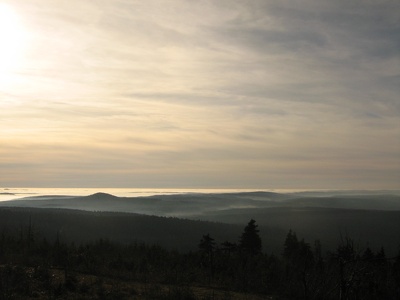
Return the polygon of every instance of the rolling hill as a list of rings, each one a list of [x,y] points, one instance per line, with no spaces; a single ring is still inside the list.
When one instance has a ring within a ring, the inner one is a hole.
[[[62,234],[69,239],[78,241],[103,237],[125,242],[134,240],[160,244],[177,249],[196,249],[199,238],[204,234],[210,233],[218,242],[229,241],[236,242],[244,225],[251,219],[255,219],[259,225],[265,251],[281,254],[283,242],[288,231],[293,230],[311,244],[317,239],[321,240],[325,250],[331,250],[338,245],[340,239],[347,235],[353,238],[360,251],[368,246],[376,250],[382,246],[393,256],[398,250],[400,245],[400,199],[399,195],[381,194],[370,194],[366,195],[354,194],[318,194],[314,196],[307,194],[286,194],[259,192],[248,193],[161,195],[147,197],[125,198],[102,193],[81,197],[52,196],[23,198],[11,201],[0,202],[1,212],[1,225],[7,227],[16,227],[32,218],[38,229],[45,232],[49,235]],[[16,223],[10,219],[9,214],[19,215],[14,219],[23,220]]]

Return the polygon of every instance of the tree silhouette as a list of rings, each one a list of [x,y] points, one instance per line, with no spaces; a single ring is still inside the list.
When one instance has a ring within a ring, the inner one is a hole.
[[[233,253],[237,250],[237,245],[234,243],[228,242],[230,241],[226,241],[221,244],[221,248],[222,252],[229,255]]]
[[[297,252],[299,248],[299,241],[298,241],[296,233],[291,230],[289,230],[284,243],[283,257],[289,260],[293,259]]]
[[[203,264],[207,269],[208,267],[209,271],[208,284],[210,284],[214,276],[214,268],[215,270],[214,261],[214,257],[215,243],[213,237],[212,239],[208,233],[207,235],[203,235],[202,239],[200,240],[199,247],[203,257]]]
[[[202,252],[208,255],[211,255],[213,252],[215,247],[215,243],[213,238],[208,234],[207,235],[203,235],[202,239],[201,239],[199,244],[199,248],[201,251]]]
[[[262,247],[262,243],[261,239],[259,235],[258,225],[256,225],[256,221],[252,219],[251,219],[248,224],[245,228],[244,231],[241,236],[239,244],[239,248],[243,251],[252,255],[256,255],[261,253]]]

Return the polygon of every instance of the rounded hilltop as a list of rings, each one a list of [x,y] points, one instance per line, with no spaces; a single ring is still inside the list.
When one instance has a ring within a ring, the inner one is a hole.
[[[102,192],[99,192],[95,193],[86,197],[87,199],[102,200],[110,199],[114,199],[118,198],[118,197],[111,194],[106,193]]]

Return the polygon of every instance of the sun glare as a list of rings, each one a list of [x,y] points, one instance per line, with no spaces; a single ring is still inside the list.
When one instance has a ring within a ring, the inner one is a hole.
[[[6,4],[0,3],[0,83],[3,83],[9,80],[12,72],[19,67],[22,60],[25,46],[27,39],[27,34],[18,15],[12,7]]]

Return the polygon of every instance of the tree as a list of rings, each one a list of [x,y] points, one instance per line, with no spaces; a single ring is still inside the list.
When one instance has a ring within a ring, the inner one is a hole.
[[[255,220],[251,219],[248,224],[245,228],[243,234],[242,232],[241,238],[239,244],[239,248],[243,251],[251,255],[256,255],[261,253],[262,247],[262,243],[261,239],[259,235],[258,225],[254,224],[257,222]]]
[[[228,242],[230,241],[226,241],[221,244],[221,248],[222,252],[229,255],[237,250],[237,245],[234,243]]]
[[[310,245],[304,241],[304,239],[299,241],[295,232],[289,230],[284,243],[284,247],[283,256],[285,259],[287,264],[286,267],[286,273],[287,279],[290,283],[289,288],[294,296],[302,293],[304,299],[309,299],[310,292],[310,276],[313,260],[313,254]],[[316,251],[320,252],[320,245],[318,242],[316,245],[318,250]]]
[[[296,233],[291,230],[289,230],[284,243],[284,247],[283,254],[284,258],[285,258],[289,260],[293,259],[297,252],[299,248],[299,244]]]
[[[202,239],[200,240],[199,247],[203,257],[203,265],[209,269],[209,273],[208,284],[210,284],[214,276],[214,267],[215,269],[214,262],[214,257],[215,243],[213,237],[212,239],[208,233],[207,235],[203,235]]]
[[[215,243],[213,238],[208,234],[207,235],[203,235],[202,239],[200,240],[199,247],[201,251],[202,252],[210,256],[211,256],[213,252],[215,247]]]

